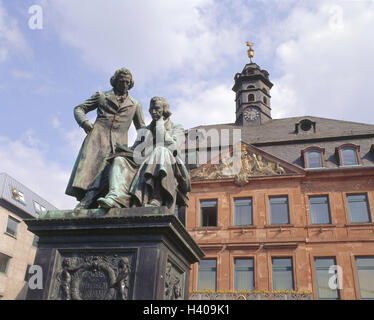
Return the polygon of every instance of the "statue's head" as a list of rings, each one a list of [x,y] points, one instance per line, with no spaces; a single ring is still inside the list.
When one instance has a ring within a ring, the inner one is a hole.
[[[134,85],[134,81],[131,73],[128,69],[124,68],[122,68],[117,70],[116,70],[113,76],[111,77],[110,82],[113,88],[117,88],[120,84],[119,81],[124,80],[128,83],[128,87],[127,90],[130,90]]]
[[[149,111],[151,115],[153,120],[155,120],[159,119],[161,115],[166,119],[170,117],[171,115],[170,106],[166,99],[162,97],[153,97],[150,102],[150,107]]]

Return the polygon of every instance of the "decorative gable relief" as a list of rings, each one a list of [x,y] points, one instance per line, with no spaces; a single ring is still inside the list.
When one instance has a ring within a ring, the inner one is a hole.
[[[283,175],[290,173],[295,173],[281,166],[280,161],[276,161],[277,158],[266,156],[264,152],[260,152],[252,146],[248,146],[242,143],[241,148],[241,164],[239,172],[236,174],[234,169],[236,167],[231,158],[231,164],[228,158],[228,154],[222,156],[222,160],[217,164],[208,163],[192,171],[191,178],[193,181],[200,180],[210,180],[233,179],[239,185],[245,185],[254,177],[272,176]]]

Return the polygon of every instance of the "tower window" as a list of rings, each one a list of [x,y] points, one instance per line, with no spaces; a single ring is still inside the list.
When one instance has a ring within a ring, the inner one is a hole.
[[[266,106],[267,103],[267,98],[265,97],[263,97],[263,101]]]
[[[249,94],[248,97],[248,102],[253,102],[255,99],[254,94]]]
[[[247,89],[253,89],[256,87],[253,85],[249,85],[248,84]]]

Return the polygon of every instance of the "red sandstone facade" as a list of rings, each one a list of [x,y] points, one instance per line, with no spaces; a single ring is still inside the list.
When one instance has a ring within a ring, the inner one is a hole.
[[[273,291],[271,257],[293,257],[294,291],[311,291],[317,300],[314,257],[335,257],[337,265],[341,266],[343,273],[342,289],[339,290],[341,299],[359,299],[360,297],[355,260],[356,256],[374,256],[374,223],[350,223],[346,198],[347,194],[363,193],[367,194],[371,218],[373,222],[374,202],[374,170],[356,170],[328,173],[308,173],[303,176],[293,177],[279,177],[255,178],[247,185],[241,188],[232,181],[193,181],[187,217],[187,229],[206,254],[206,258],[217,258],[217,291],[234,291],[234,258],[254,257],[254,290],[259,291]],[[328,195],[330,204],[331,224],[311,225],[308,199],[309,195]],[[288,194],[290,225],[270,225],[269,214],[269,196]],[[253,215],[253,226],[234,226],[233,207],[233,198],[252,197]],[[217,227],[200,227],[200,200],[218,199]],[[190,291],[197,291],[198,263],[192,267],[190,282]]]
[[[314,299],[374,299],[374,125],[310,116],[272,119],[270,103],[270,91],[273,85],[269,79],[269,73],[252,62],[234,76],[235,108],[236,122],[232,123],[200,126],[188,130],[186,148],[187,159],[191,170],[192,187],[187,215],[186,228],[206,254],[202,262],[193,266],[190,279],[190,291],[203,290],[205,285],[219,292],[234,292],[247,282],[251,292],[281,291],[284,286],[288,292],[311,292]],[[233,159],[235,146],[240,146],[240,171],[231,170],[228,159]],[[240,142],[235,141],[236,132],[240,132]],[[339,271],[335,274],[331,267]]]

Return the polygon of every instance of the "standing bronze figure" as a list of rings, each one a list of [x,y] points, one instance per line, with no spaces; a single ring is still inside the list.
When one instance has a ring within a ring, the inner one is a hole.
[[[116,71],[110,81],[114,89],[106,92],[97,92],[87,100],[74,108],[74,116],[79,125],[84,129],[87,134],[80,150],[71,174],[65,193],[75,197],[80,202],[85,196],[89,186],[93,183],[98,175],[104,168],[106,164],[105,158],[110,154],[115,152],[116,144],[127,145],[128,141],[128,132],[132,121],[137,129],[145,125],[143,113],[141,104],[127,93],[135,85],[131,73],[128,69],[123,68]],[[87,119],[86,113],[97,109],[97,117],[94,125]]]

